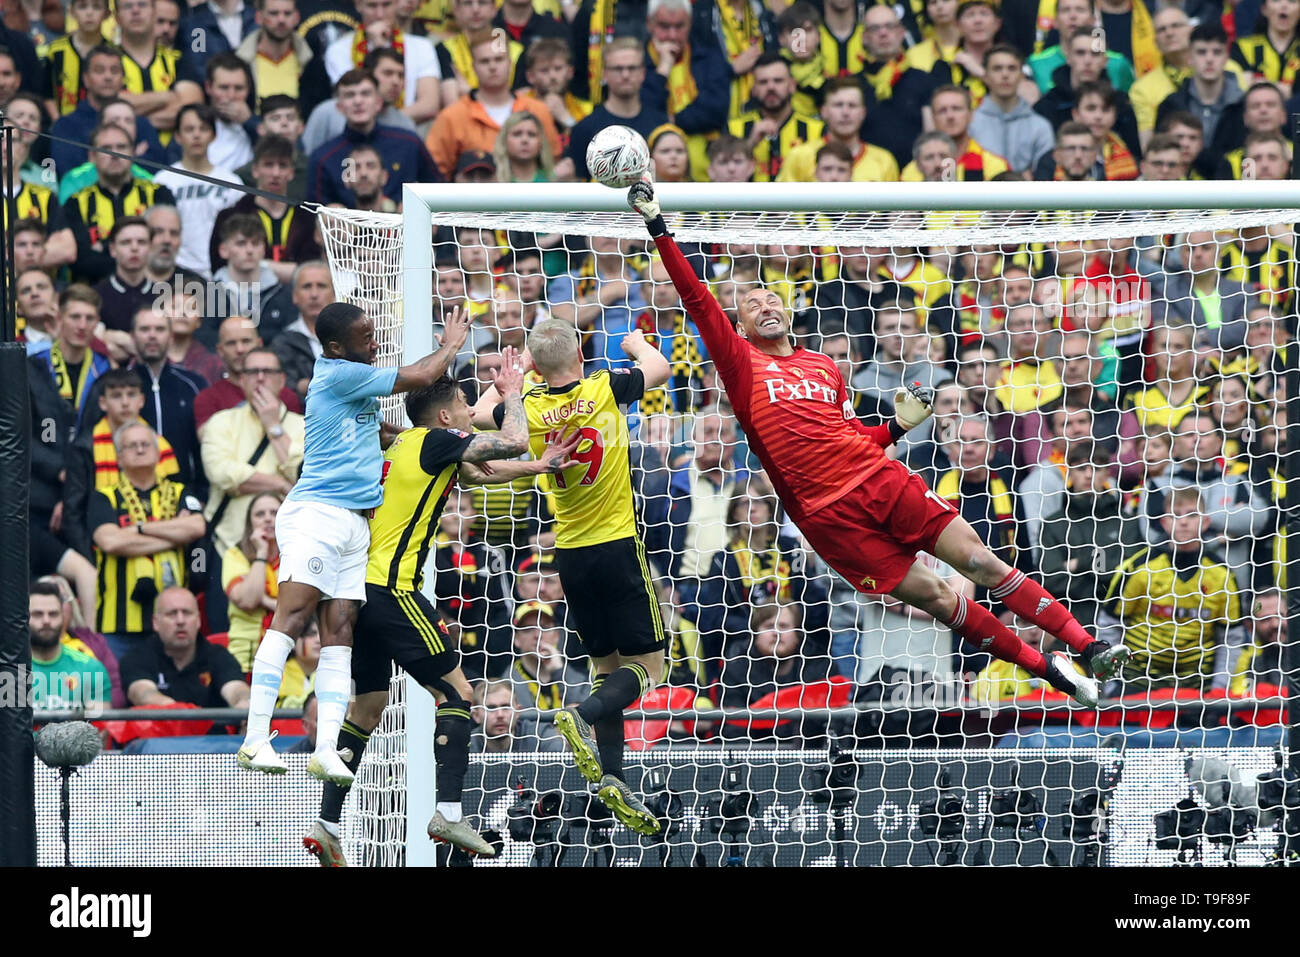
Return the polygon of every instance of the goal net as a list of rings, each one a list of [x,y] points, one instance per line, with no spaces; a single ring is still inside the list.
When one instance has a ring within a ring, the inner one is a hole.
[[[580,328],[588,371],[629,366],[619,341],[639,328],[671,365],[669,382],[629,407],[630,459],[642,530],[670,641],[668,678],[627,715],[629,779],[669,821],[666,842],[640,842],[600,814],[551,728],[550,713],[589,694],[588,666],[551,559],[551,505],[545,480],[469,489],[450,498],[426,572],[426,592],[456,634],[476,695],[474,757],[465,799],[470,816],[505,842],[501,863],[922,863],[1121,864],[1266,860],[1279,849],[1277,750],[1286,747],[1285,545],[1286,357],[1296,304],[1293,228],[1300,196],[1290,183],[708,185],[660,187],[660,199],[677,242],[730,317],[751,288],[776,290],[789,310],[797,343],[835,359],[856,415],[871,426],[889,418],[900,382],[933,388],[935,414],[890,451],[960,511],[998,558],[1045,586],[1092,633],[1133,653],[1120,678],[1103,683],[1101,707],[1083,709],[1033,675],[961,642],[950,627],[889,597],[857,593],[813,552],[781,508],[709,362],[708,351],[621,193],[596,186],[408,186],[401,216],[322,208],[319,215],[338,298],[361,305],[377,324],[384,364],[413,360],[434,349],[442,315],[462,304],[475,319],[454,371],[472,400],[540,317],[561,317]],[[395,672],[393,700],[364,760],[347,812],[348,847],[355,859],[388,865],[432,860],[422,833],[433,803],[430,701]],[[932,555],[916,559],[1045,654],[1069,649]]]

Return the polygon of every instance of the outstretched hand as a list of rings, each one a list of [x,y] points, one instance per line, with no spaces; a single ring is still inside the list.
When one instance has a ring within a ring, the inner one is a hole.
[[[467,309],[462,306],[458,305],[445,317],[443,334],[440,340],[440,347],[458,351],[467,339],[471,323],[471,318]]]
[[[501,351],[502,360],[501,367],[494,371],[494,385],[498,393],[503,397],[510,395],[517,395],[521,392],[524,376],[524,366],[518,351],[515,347],[507,346]]]
[[[581,440],[581,433],[576,429],[571,432],[567,430],[556,435],[551,439],[538,459],[544,470],[551,474],[556,474],[577,464],[570,456],[576,449]]]
[[[922,387],[918,381],[910,384],[905,384],[896,391],[894,398],[896,419],[905,430],[909,431],[928,419],[933,412],[934,390],[929,388]]]
[[[651,223],[661,216],[660,206],[655,196],[654,187],[648,173],[642,180],[629,188],[628,197],[628,202],[632,209],[641,215],[647,223]]]

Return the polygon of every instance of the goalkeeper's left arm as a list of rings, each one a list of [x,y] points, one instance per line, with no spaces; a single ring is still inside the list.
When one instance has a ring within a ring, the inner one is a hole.
[[[917,382],[898,388],[894,397],[895,416],[888,422],[874,427],[866,426],[854,419],[854,423],[860,430],[883,448],[887,448],[894,444],[908,432],[922,423],[932,414],[933,390],[922,386]]]

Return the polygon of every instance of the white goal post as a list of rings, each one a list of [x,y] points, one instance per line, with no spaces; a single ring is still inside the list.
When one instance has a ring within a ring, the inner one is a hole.
[[[1300,181],[1095,182],[661,184],[655,190],[670,228],[680,241],[903,248],[960,246],[1179,235],[1263,226],[1279,228],[1300,222]],[[644,223],[626,206],[626,191],[593,184],[494,184],[406,184],[400,215],[321,208],[318,213],[339,299],[362,305],[375,320],[382,343],[380,363],[410,362],[434,349],[435,237],[439,227],[462,226],[496,230],[645,240]],[[435,856],[424,829],[434,809],[432,699],[407,676],[395,718],[384,722],[400,742],[389,755],[401,773],[389,772],[384,779],[404,796],[388,810],[404,822],[404,862],[408,865],[432,864]],[[374,836],[358,836],[350,824],[351,838],[369,846]],[[385,407],[391,417],[402,418],[399,402]],[[387,842],[400,841],[389,821]]]

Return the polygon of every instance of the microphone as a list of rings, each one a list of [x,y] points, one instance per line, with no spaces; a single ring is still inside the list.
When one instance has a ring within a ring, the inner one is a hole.
[[[62,769],[89,765],[101,752],[100,732],[90,723],[83,721],[49,723],[35,734],[35,748],[38,757],[51,768]]]

